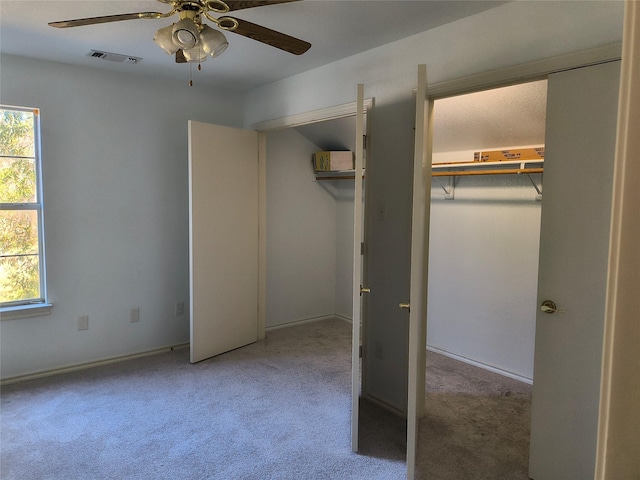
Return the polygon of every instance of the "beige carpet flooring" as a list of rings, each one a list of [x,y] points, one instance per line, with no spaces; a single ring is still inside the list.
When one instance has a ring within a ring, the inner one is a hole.
[[[0,476],[3,480],[172,479],[404,479],[405,422],[363,401],[360,453],[350,452],[350,325],[337,319],[270,331],[266,340],[191,366],[185,349],[100,367],[4,386],[0,393]],[[419,478],[434,480],[463,479],[526,479],[530,386],[433,354],[428,355],[427,417],[420,422]]]

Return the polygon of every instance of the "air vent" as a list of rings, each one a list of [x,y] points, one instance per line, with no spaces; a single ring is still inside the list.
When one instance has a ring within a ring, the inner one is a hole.
[[[142,60],[141,58],[125,55],[93,50],[87,55],[87,56],[103,60],[112,61],[112,62],[134,64],[138,63]]]

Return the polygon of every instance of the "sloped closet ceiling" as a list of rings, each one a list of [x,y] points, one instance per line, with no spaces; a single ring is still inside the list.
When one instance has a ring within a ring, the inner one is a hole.
[[[355,151],[355,116],[352,116],[296,127],[297,131],[313,143],[324,150],[344,150]]]
[[[486,149],[515,146],[544,144],[547,84],[546,80],[537,81],[437,100],[435,104],[434,117],[434,137],[433,152],[441,152]],[[296,127],[297,131],[324,150],[354,150],[355,138],[355,117],[347,117],[334,120]]]

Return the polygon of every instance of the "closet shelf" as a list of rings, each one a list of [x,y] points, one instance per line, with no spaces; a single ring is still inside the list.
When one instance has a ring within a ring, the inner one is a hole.
[[[542,193],[541,189],[529,174],[539,173],[543,173],[544,159],[537,159],[535,160],[526,160],[491,162],[440,163],[432,165],[432,177],[449,177],[449,184],[448,188],[443,185],[437,180],[441,187],[445,193],[445,199],[450,200],[454,199],[455,177],[475,175],[494,175],[517,174],[525,174],[529,179],[537,194],[536,200],[542,200]]]
[[[344,170],[342,171],[338,171],[320,172],[316,171],[315,174],[316,180],[320,181],[327,180],[355,180],[355,170]],[[362,178],[365,178],[364,172]]]
[[[442,163],[432,165],[432,177],[448,176],[450,177],[457,176],[484,175],[523,174],[543,173],[543,169],[544,159],[537,160],[489,162]]]

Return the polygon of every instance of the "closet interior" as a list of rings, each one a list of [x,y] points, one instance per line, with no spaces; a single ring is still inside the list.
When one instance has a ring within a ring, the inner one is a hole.
[[[433,170],[431,202],[427,345],[430,350],[527,382],[532,383],[539,237],[544,158],[506,158],[501,161],[473,161],[479,152],[544,148],[546,100],[546,80],[526,83],[436,100],[434,105]],[[355,150],[355,117],[345,117],[268,132],[267,143],[267,327],[332,316],[352,319],[353,222],[354,184],[348,180],[318,178],[310,160],[314,152],[325,150]]]
[[[321,176],[316,175],[312,163],[312,155],[319,151],[355,151],[355,117],[351,116],[268,132],[267,140],[267,328],[289,323],[335,316],[351,320],[352,310],[354,183],[333,176],[344,176],[343,172]]]
[[[533,375],[538,257],[544,161],[543,157],[546,104],[546,80],[543,80],[436,100],[434,104],[433,165],[431,201],[427,349],[531,383]]]

